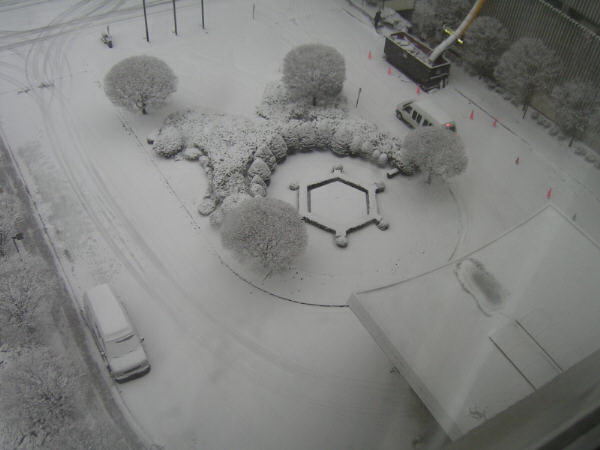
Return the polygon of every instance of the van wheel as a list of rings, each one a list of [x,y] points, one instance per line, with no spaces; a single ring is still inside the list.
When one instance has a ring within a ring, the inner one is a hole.
[[[404,120],[400,111],[396,110],[396,117],[400,120],[404,121]]]

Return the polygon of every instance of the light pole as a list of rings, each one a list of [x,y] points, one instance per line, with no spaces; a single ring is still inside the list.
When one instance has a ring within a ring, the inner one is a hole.
[[[17,233],[15,236],[11,237],[12,240],[15,247],[17,251],[17,253],[20,253],[19,249],[16,243],[17,240],[20,241],[24,239],[24,237],[23,233]]]
[[[175,0],[172,1],[173,5],[173,9],[174,23],[174,29],[175,35],[178,35],[177,27],[177,23],[176,10]]]
[[[142,0],[143,4],[144,18],[145,24],[146,38],[147,42],[150,42],[149,39],[148,23],[147,20],[146,3],[145,0]]]
[[[202,19],[202,28],[205,29],[205,25],[204,12],[204,0],[201,0]]]

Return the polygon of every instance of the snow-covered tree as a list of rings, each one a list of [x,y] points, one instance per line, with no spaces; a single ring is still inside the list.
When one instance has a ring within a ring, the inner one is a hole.
[[[431,183],[432,177],[434,175],[440,176],[445,179],[462,173],[467,167],[467,158],[462,140],[456,133],[441,127],[422,127],[409,132],[406,136],[403,143],[404,154],[407,160],[412,162],[422,171],[427,173],[427,183]]]
[[[0,374],[0,402],[2,413],[2,419],[14,436],[12,440],[20,444],[15,448],[48,448],[47,441],[67,427],[74,417],[75,409],[75,398],[78,387],[78,371],[63,357],[56,354],[46,347],[37,347],[22,352],[15,360],[10,361]]]
[[[19,232],[18,228],[22,221],[20,205],[16,196],[3,193],[0,196],[0,258],[6,255],[8,250],[7,247],[12,237],[13,237]]]
[[[443,27],[446,26],[455,30],[468,13],[473,3],[473,0],[420,0],[415,3],[415,7],[412,18],[412,21],[420,35],[424,38],[431,41],[440,41],[444,38]]]
[[[507,49],[509,45],[509,36],[507,31],[500,21],[491,17],[482,16],[475,20],[465,33],[463,49],[463,59],[480,75],[488,77],[493,76],[495,66],[496,66],[500,57]]]
[[[567,81],[553,89],[552,96],[555,107],[556,122],[559,127],[565,134],[571,138],[569,145],[570,147],[574,139],[583,135],[594,119],[594,117],[600,110],[600,95],[596,86],[588,82],[576,80],[577,81]]]
[[[154,108],[163,105],[169,95],[176,91],[177,79],[174,73],[166,63],[156,57],[145,55],[127,57],[112,67],[105,77],[104,82],[104,91],[113,104],[123,107],[133,112],[141,111],[145,115],[149,108]]]
[[[277,199],[256,197],[244,201],[237,207],[225,215],[221,230],[221,237],[224,246],[233,250],[242,261],[248,259],[253,262],[257,262],[270,271],[282,271],[287,269],[294,259],[304,252],[307,244],[307,236],[306,225],[294,207],[287,203]]]
[[[22,252],[18,254],[14,253],[0,260],[0,339],[4,342],[25,344],[32,339],[40,324],[37,318],[37,313],[49,291],[53,286],[46,264],[40,257],[32,256],[27,253]]]
[[[297,47],[288,52],[284,59],[283,74],[283,81],[289,93],[294,97],[298,98],[303,97],[310,98],[313,106],[317,106],[317,100],[323,98],[334,97],[341,93],[345,79],[345,62],[343,57],[335,48],[321,44],[305,44]]]
[[[502,55],[494,72],[495,77],[501,85],[514,95],[516,100],[523,105],[524,117],[534,95],[541,93],[549,93],[557,82],[560,72],[560,61],[553,51],[546,46],[541,39],[533,38],[522,38],[517,41]]]

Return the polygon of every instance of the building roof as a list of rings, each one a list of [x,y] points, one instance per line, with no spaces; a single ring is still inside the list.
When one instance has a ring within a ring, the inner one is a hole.
[[[349,303],[352,310],[418,394],[451,438],[455,439],[537,390],[558,375],[600,348],[600,304],[598,297],[600,282],[597,272],[600,265],[600,247],[558,210],[550,205],[487,245],[461,258],[422,275],[386,287],[352,295]]]

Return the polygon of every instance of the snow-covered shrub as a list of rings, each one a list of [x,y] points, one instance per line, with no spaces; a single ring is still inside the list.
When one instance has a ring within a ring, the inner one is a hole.
[[[376,161],[376,164],[381,167],[385,167],[387,165],[388,161],[388,154],[381,152]]]
[[[104,82],[104,89],[107,96],[112,103],[134,112],[140,111],[147,115],[147,109],[163,105],[169,95],[176,91],[177,79],[174,73],[166,63],[156,57],[145,55],[127,57],[112,67],[105,77]]]
[[[586,149],[580,146],[576,146],[574,152],[577,155],[581,156],[585,156],[587,152]]]
[[[468,29],[465,36],[462,55],[464,59],[475,71],[479,75],[487,77],[493,76],[494,69],[500,57],[508,47],[510,43],[508,32],[499,20],[494,18],[485,16],[481,16],[474,21]],[[492,81],[492,85],[487,85],[492,89],[494,86]]]
[[[331,145],[332,139],[340,120],[331,119],[327,118],[321,118],[316,120],[315,120],[314,124],[316,136],[315,137],[316,141],[315,144],[316,148],[321,149],[327,148]]]
[[[592,163],[596,162],[597,160],[597,159],[596,155],[590,152],[585,157],[585,161]]]
[[[404,140],[403,147],[406,153],[406,157],[417,165],[422,171],[427,172],[427,182],[430,183],[433,175],[437,175],[446,178],[460,174],[466,169],[468,160],[464,150],[464,145],[458,135],[451,131],[441,127],[422,127],[408,133]]]
[[[173,126],[168,126],[161,129],[153,144],[153,150],[160,155],[168,158],[174,156],[182,150],[185,144],[184,138],[180,130]]]
[[[336,96],[341,93],[345,77],[345,62],[343,57],[335,48],[321,44],[305,44],[292,49],[284,58],[282,81],[293,98],[306,98],[311,99],[311,104],[316,107],[318,99]]]
[[[542,40],[533,38],[521,38],[510,46],[508,50],[502,54],[493,74],[499,83],[512,93],[517,104],[522,104],[524,114],[536,94],[550,92],[558,79],[560,72],[561,64],[555,53],[546,46]]]
[[[215,198],[211,196],[207,196],[202,199],[198,206],[198,211],[200,215],[206,216],[210,214],[214,211],[217,206],[217,203]]]
[[[294,151],[307,152],[319,147],[320,143],[316,123],[312,121],[291,120],[282,129],[282,136],[289,150]]]
[[[70,428],[78,413],[77,396],[81,386],[79,380],[82,375],[64,356],[55,353],[47,347],[35,347],[22,351],[16,360],[3,369],[2,378],[0,385],[0,407],[3,412],[3,425],[22,437],[18,445],[9,448],[62,448],[48,445],[64,428]],[[28,440],[36,438],[39,442],[35,443]],[[25,442],[30,445],[21,446]]]
[[[0,342],[12,345],[27,345],[38,341],[41,312],[47,304],[47,293],[54,288],[52,279],[48,271],[47,266],[42,258],[38,256],[34,256],[22,251],[18,254],[14,253],[1,257],[0,270]]]
[[[188,147],[183,150],[182,155],[185,160],[191,161],[195,161],[199,160],[200,156],[202,156],[202,153],[198,148],[194,147]]]
[[[269,149],[265,146],[260,146],[256,151],[254,155],[255,158],[259,158],[265,162],[268,166],[270,170],[273,170],[277,164],[277,159]]]
[[[272,134],[267,140],[265,144],[266,148],[273,154],[277,161],[281,161],[286,158],[288,149],[286,144],[282,136],[278,134]]]
[[[354,130],[351,122],[340,122],[332,138],[331,143],[331,151],[336,154],[340,156],[347,156],[350,152],[350,146],[353,140],[354,136]]]
[[[293,206],[281,200],[257,197],[245,201],[236,208],[224,215],[221,231],[221,238],[224,246],[234,251],[237,257],[243,261],[248,260],[259,264],[270,271],[284,271],[305,250],[308,238],[305,224],[301,217]]]
[[[250,186],[250,194],[254,197],[266,197],[267,193],[266,187],[265,186],[260,184],[252,183]]]
[[[219,171],[218,175],[213,174],[213,191],[217,199],[221,200],[233,194],[243,194],[247,192],[247,183],[243,173],[238,171],[238,167],[228,169],[223,166],[218,167],[225,170]],[[217,173],[217,170],[213,171]]]
[[[253,184],[258,184],[262,186],[266,189],[266,183],[263,179],[263,178],[258,175],[254,175],[251,179],[250,183]]]
[[[252,163],[248,169],[248,174],[249,178],[256,176],[258,176],[264,180],[269,180],[271,175],[271,171],[266,163],[260,158],[255,158]]]

